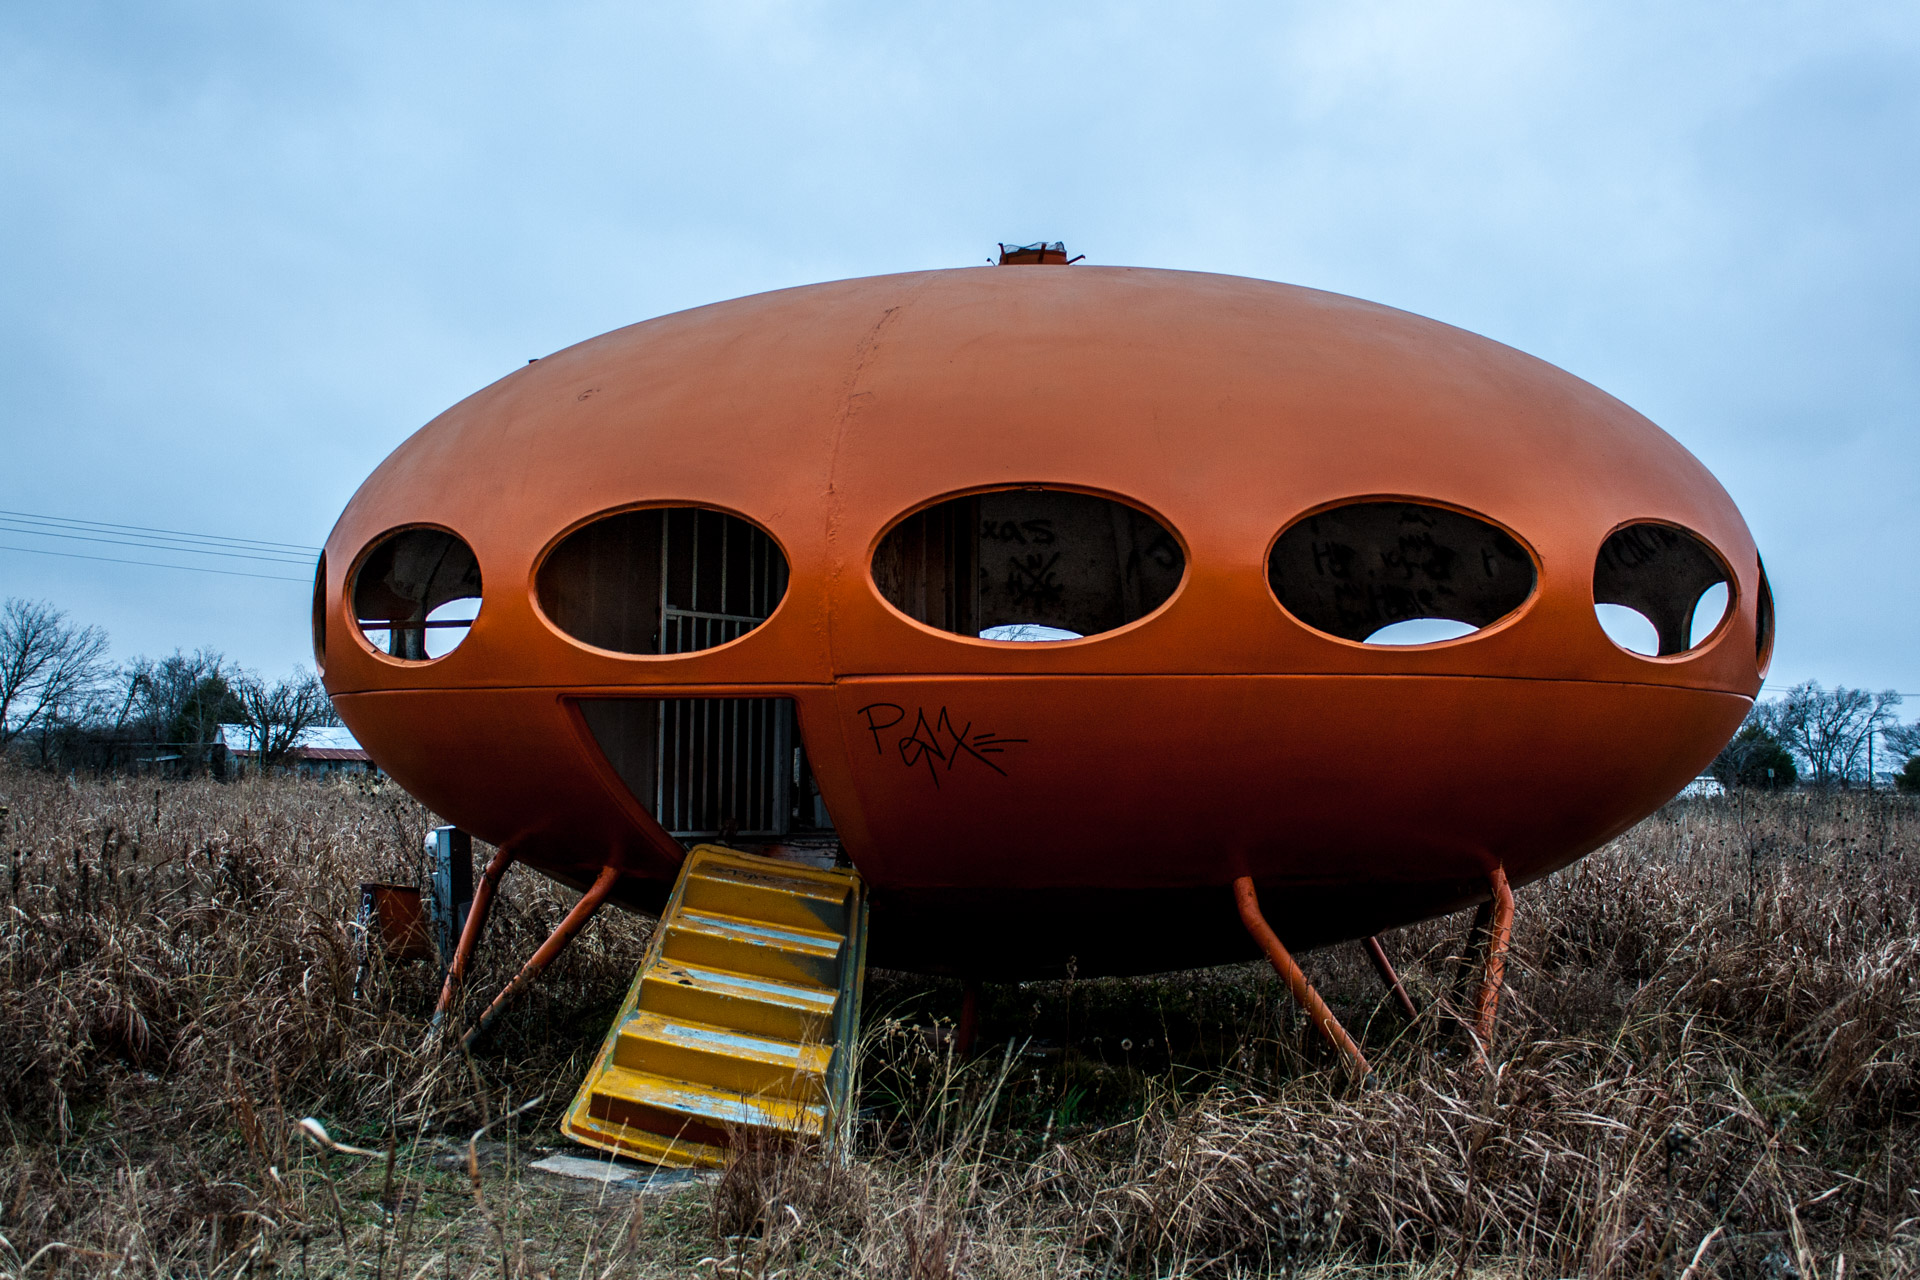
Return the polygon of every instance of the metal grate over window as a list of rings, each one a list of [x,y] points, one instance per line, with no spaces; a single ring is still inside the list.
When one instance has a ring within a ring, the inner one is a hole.
[[[563,633],[594,647],[634,655],[675,655],[707,650],[740,638],[764,623],[786,594],[787,560],[769,534],[741,518],[706,508],[672,507],[614,513],[581,527],[562,540],[539,568],[535,587],[542,611]],[[768,838],[786,835],[794,825],[794,775],[799,768],[790,698],[589,698],[578,705],[598,746],[636,799],[676,838]]]
[[[745,635],[767,619],[786,593],[788,562],[768,533],[737,517],[707,508],[674,507],[616,513],[591,522],[564,538],[541,565],[535,584],[540,606],[555,626],[574,639],[599,648],[627,654],[681,654],[712,648]]]
[[[787,698],[582,699],[579,708],[598,746],[636,799],[676,838],[767,838],[787,835],[793,826],[794,775],[799,769],[792,700]]]

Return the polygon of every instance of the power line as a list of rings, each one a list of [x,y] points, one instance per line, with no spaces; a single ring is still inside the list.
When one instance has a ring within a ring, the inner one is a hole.
[[[164,568],[195,572],[269,580],[305,583],[310,579],[218,569],[204,566],[173,564],[88,555],[0,544],[0,551],[15,551],[27,553],[104,562]]]
[[[0,509],[0,532],[178,554],[234,559],[268,565],[305,567],[321,551],[318,547],[270,540],[252,539]],[[0,550],[103,562],[278,581],[305,582],[307,578],[216,568],[211,566],[94,555],[1,543]]]
[[[156,534],[217,544],[236,546],[250,546],[317,555],[322,548],[313,545],[251,539],[87,520],[78,518],[57,517],[9,510],[0,510],[0,516],[66,527],[82,527],[100,530],[115,530],[141,534]]]
[[[312,561],[312,555],[215,549],[211,547],[183,544],[176,540],[134,537],[100,536],[84,533],[61,532],[21,525],[0,513],[0,531],[33,536],[199,555],[260,561],[277,564],[304,565]]]

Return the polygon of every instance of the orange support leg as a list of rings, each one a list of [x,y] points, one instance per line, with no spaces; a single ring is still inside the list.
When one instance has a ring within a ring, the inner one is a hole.
[[[1267,955],[1275,970],[1287,985],[1297,1003],[1306,1010],[1321,1035],[1347,1058],[1355,1079],[1365,1081],[1370,1071],[1361,1050],[1335,1018],[1260,912],[1256,890],[1251,877],[1241,876],[1234,881],[1234,893],[1243,925]]]
[[[1492,903],[1488,933],[1484,977],[1477,1004],[1477,1031],[1482,1052],[1492,1043],[1514,911],[1514,900],[1502,866],[1496,866],[1491,873]]]
[[[1486,953],[1486,944],[1492,921],[1493,904],[1491,900],[1478,905],[1452,968],[1452,977],[1449,984],[1450,1004],[1464,1027],[1470,1029],[1468,1020],[1458,1012],[1468,997],[1476,974],[1481,971]]]
[[[547,939],[488,1007],[472,1030],[463,1039],[463,1045],[470,1048],[488,1028],[512,998],[532,982],[547,965],[560,954],[597,911],[611,892],[622,872],[617,861],[606,865],[591,886]]]
[[[1378,974],[1394,995],[1398,1003],[1409,1020],[1417,1018],[1416,1009],[1377,937],[1369,936],[1363,941],[1366,951]]]
[[[498,882],[513,861],[512,853],[505,848],[498,850],[483,872],[481,880],[475,889],[455,952],[449,964],[432,1020],[434,1026],[438,1026],[450,1008],[463,981],[474,950],[491,908]]]

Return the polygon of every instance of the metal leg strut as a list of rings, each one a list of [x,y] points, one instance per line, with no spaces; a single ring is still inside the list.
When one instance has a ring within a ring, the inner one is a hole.
[[[1449,985],[1449,1003],[1464,1028],[1471,1029],[1469,1021],[1460,1011],[1471,993],[1470,988],[1483,967],[1487,941],[1492,922],[1493,904],[1491,900],[1478,905],[1455,961]]]
[[[1355,1079],[1364,1082],[1371,1072],[1358,1046],[1335,1018],[1261,913],[1252,877],[1242,876],[1234,881],[1234,893],[1243,925],[1265,953],[1299,1005],[1304,1008],[1321,1035],[1347,1059]]]
[[[450,961],[431,1024],[438,1027],[448,1012],[463,981],[475,947],[489,915],[498,882],[513,861],[513,854],[505,848],[499,850],[483,871],[481,881],[476,887],[454,954]]]
[[[1417,1016],[1416,1009],[1377,937],[1369,936],[1363,942],[1368,955],[1381,979],[1391,991],[1408,1019],[1413,1021]]]
[[[597,911],[619,880],[621,869],[617,861],[606,865],[591,886],[547,939],[488,1007],[474,1027],[463,1038],[463,1045],[470,1048],[489,1027],[513,997],[530,984],[549,963],[560,954]]]
[[[1514,912],[1514,900],[1503,869],[1497,865],[1490,874],[1492,897],[1487,939],[1484,975],[1477,1003],[1477,1031],[1482,1053],[1492,1044]]]

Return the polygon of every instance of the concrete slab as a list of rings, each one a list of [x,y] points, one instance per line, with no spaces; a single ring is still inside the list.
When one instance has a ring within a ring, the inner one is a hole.
[[[530,1168],[536,1171],[573,1179],[600,1183],[610,1189],[647,1194],[658,1194],[690,1185],[709,1182],[718,1176],[716,1170],[668,1168],[606,1156],[587,1157],[564,1153],[555,1153],[531,1163]]]

